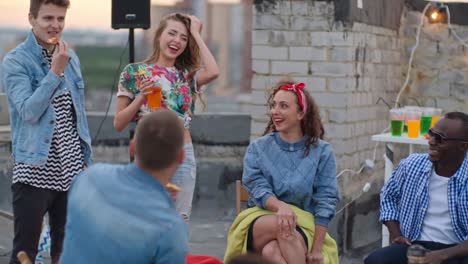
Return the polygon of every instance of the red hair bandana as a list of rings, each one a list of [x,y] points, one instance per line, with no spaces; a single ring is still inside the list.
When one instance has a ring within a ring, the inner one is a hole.
[[[299,104],[301,107],[304,113],[306,113],[307,109],[307,103],[305,95],[303,92],[304,87],[305,89],[305,84],[303,83],[298,83],[294,84],[287,84],[283,85],[278,89],[280,90],[291,91],[295,92],[298,98]]]

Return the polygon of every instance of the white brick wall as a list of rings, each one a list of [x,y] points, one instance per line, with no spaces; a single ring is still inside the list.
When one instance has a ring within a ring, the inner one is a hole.
[[[289,74],[294,75],[305,75],[307,74],[309,69],[308,64],[307,62],[302,62],[282,61],[272,61],[272,74],[281,74],[285,75]]]
[[[343,77],[354,76],[356,71],[355,66],[353,63],[348,63],[328,62],[312,62],[311,64],[311,68],[312,74],[318,76],[339,77]]]
[[[286,60],[288,57],[288,48],[284,47],[277,47],[261,46],[257,45],[252,47],[252,58],[255,59],[267,59]]]
[[[311,17],[307,17],[293,16],[290,21],[291,29],[294,30],[318,31],[323,31],[330,30],[331,25],[329,21],[324,19],[319,19]]]
[[[414,104],[414,101],[407,98],[411,97],[416,98],[422,105],[433,106],[435,104],[446,112],[451,111],[457,111],[468,112],[468,54],[464,51],[468,50],[461,43],[457,41],[453,34],[449,32],[447,25],[424,24],[424,34],[421,34],[420,45],[416,51],[411,78],[411,82],[402,99],[402,103],[409,103]],[[406,63],[411,48],[415,42],[415,32],[420,22],[421,13],[417,12],[408,12],[404,17],[400,31],[404,33],[402,41],[404,54],[401,56],[405,62],[404,67],[394,70],[396,74],[403,72],[406,74]],[[455,31],[464,33],[463,37],[466,39],[468,26],[462,26],[454,25]],[[396,57],[395,54],[389,53],[386,58]]]
[[[255,73],[260,74],[266,74],[270,73],[270,68],[269,64],[270,64],[268,60],[253,60],[252,63],[252,69]]]
[[[388,110],[383,103],[376,105],[378,98],[382,97],[388,102],[394,100],[402,82],[401,72],[406,68],[401,61],[408,58],[402,54],[399,38],[396,31],[359,23],[355,23],[351,26],[334,21],[334,4],[328,1],[292,0],[278,1],[273,9],[264,14],[256,12],[254,16],[254,29],[252,35],[252,67],[255,72],[252,81],[252,138],[258,137],[263,131],[268,120],[266,113],[266,96],[265,91],[286,74],[290,75],[298,82],[306,82],[306,88],[313,96],[320,109],[320,114],[326,130],[326,138],[331,144],[335,151],[338,169],[349,169],[358,170],[364,159],[372,159],[375,144],[369,138],[374,134],[379,133],[388,126]],[[455,94],[463,93],[459,86],[450,86],[450,91]],[[447,79],[451,79],[450,70],[442,73]],[[379,147],[377,156],[382,157],[383,148]]]
[[[264,15],[263,15],[256,15],[253,20],[254,24],[253,25],[254,29],[288,29],[289,25],[289,20],[287,16]]]
[[[326,61],[327,57],[327,49],[325,48],[303,47],[291,46],[289,48],[289,58],[290,60],[307,61]]]
[[[333,46],[353,46],[354,38],[353,34],[348,32],[314,32],[310,35],[312,35],[312,40],[311,42],[312,46],[324,46],[328,47]]]

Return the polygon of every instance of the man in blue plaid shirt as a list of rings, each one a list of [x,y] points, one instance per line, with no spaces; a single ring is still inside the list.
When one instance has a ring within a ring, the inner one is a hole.
[[[381,191],[381,212],[380,219],[388,228],[392,245],[375,251],[365,259],[365,264],[407,263],[406,252],[410,244],[419,244],[432,251],[427,254],[424,263],[439,264],[468,264],[468,118],[467,114],[459,112],[449,112],[429,130],[429,150],[427,154],[413,154],[401,162]]]

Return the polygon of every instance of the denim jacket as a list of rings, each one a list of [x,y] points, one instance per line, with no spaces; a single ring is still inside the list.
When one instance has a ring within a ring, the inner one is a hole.
[[[335,158],[331,146],[327,142],[320,140],[315,144],[311,145],[308,155],[304,157],[305,142],[306,137],[295,143],[289,143],[282,140],[277,132],[264,136],[251,143],[244,158],[244,166],[242,180],[243,184],[250,195],[249,206],[258,206],[264,209],[266,200],[271,196],[309,212],[315,216],[315,224],[327,227],[334,215],[339,196],[337,184]]]
[[[171,198],[161,183],[132,163],[127,165],[94,164],[74,179],[68,197],[66,230],[60,262],[69,264],[96,263],[104,264],[129,263],[184,264],[189,247],[188,227],[178,213]]]
[[[42,47],[38,44],[32,30],[28,35],[26,40],[5,56],[2,66],[4,86],[6,90],[11,123],[12,139],[12,153],[14,161],[34,165],[44,165],[47,160],[54,130],[55,114],[52,102],[54,97],[70,90],[76,115],[78,133],[80,137],[85,163],[89,165],[91,161],[91,142],[84,105],[84,84],[81,74],[79,60],[76,54],[69,48],[70,60],[65,69],[63,78],[58,76],[50,70],[47,62],[42,54]]]

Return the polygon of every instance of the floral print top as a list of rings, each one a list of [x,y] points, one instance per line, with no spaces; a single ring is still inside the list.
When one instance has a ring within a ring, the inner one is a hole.
[[[197,87],[195,78],[190,79],[188,70],[180,70],[174,67],[165,67],[154,64],[140,63],[126,65],[120,76],[117,96],[126,96],[133,100],[139,93],[138,84],[143,78],[151,78],[155,86],[162,87],[162,98],[161,107],[174,111],[184,122],[184,126],[188,128],[194,112],[194,97],[195,93],[199,92]],[[136,117],[136,121],[145,113],[150,112],[147,103],[144,103]]]

